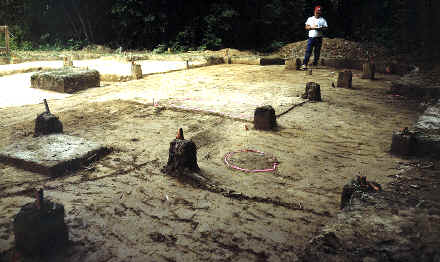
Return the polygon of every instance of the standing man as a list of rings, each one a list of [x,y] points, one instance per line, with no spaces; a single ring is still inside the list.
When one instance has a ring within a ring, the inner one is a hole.
[[[320,52],[322,44],[323,31],[325,31],[328,27],[326,20],[321,16],[322,6],[316,6],[314,10],[314,16],[308,18],[305,24],[305,29],[308,30],[308,36],[309,36],[303,64],[301,67],[302,70],[306,70],[311,54],[313,48],[314,50],[314,60],[313,65],[317,65],[319,60]]]

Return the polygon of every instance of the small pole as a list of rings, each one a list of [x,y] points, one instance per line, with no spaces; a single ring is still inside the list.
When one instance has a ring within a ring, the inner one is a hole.
[[[176,139],[184,140],[183,129],[181,128],[180,127],[177,133]]]
[[[50,110],[47,102],[45,98],[43,101],[46,109],[46,113],[50,113]]]
[[[5,26],[5,40],[6,54],[9,55],[9,35],[8,28],[9,27]]]
[[[246,149],[249,148],[248,135],[248,133],[249,129],[247,125],[243,126],[245,127],[246,141],[246,146],[245,144]]]
[[[43,204],[44,199],[44,195],[43,190],[41,187],[38,191],[37,190],[35,195],[36,199],[36,203],[35,201],[37,208],[37,209],[41,209],[44,203]]]

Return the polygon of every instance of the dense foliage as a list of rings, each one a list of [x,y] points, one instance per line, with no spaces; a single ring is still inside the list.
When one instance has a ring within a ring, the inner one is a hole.
[[[189,0],[9,0],[1,0],[0,5],[0,24],[10,25],[12,47],[26,49],[38,47],[42,48],[47,47],[78,49],[91,43],[127,48],[164,50],[169,47],[176,50],[213,49],[228,47],[243,49],[254,49],[266,51],[275,49],[286,43],[305,39],[304,23],[307,17],[312,15],[314,5],[319,4],[324,7],[324,16],[328,21],[331,29],[326,33],[330,37],[343,37],[348,39],[379,42],[385,44],[408,48],[416,46],[429,32],[414,33],[414,21],[418,21],[418,13],[428,10],[432,4],[429,0],[418,1],[404,0],[228,0],[219,1],[207,0],[201,1]]]

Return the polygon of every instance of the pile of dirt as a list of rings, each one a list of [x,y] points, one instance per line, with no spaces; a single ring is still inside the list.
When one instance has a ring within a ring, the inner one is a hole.
[[[376,44],[370,43],[363,43],[351,41],[340,38],[324,38],[321,51],[321,56],[327,58],[340,58],[360,60],[367,60],[368,55],[377,60],[383,60],[390,57],[390,51],[383,47]],[[296,42],[287,44],[278,51],[280,56],[284,58],[292,58],[303,57],[306,49],[307,44],[307,40]]]
[[[92,59],[96,59],[101,57],[102,55],[95,52],[77,51],[70,51],[64,50],[66,51],[13,51],[10,60],[2,64],[17,64],[26,62],[39,61],[57,61],[62,60],[66,57],[70,57],[76,60]]]
[[[82,51],[90,52],[93,51],[99,53],[111,53],[114,51],[110,48],[102,45],[91,44],[93,45],[89,45],[83,48]]]
[[[324,38],[321,54],[322,58],[337,58],[357,60],[367,60],[367,53],[374,59],[380,61],[389,59],[391,51],[384,47],[371,43],[364,43],[351,41],[340,38]],[[61,51],[14,51],[13,56],[14,63],[18,63],[27,61],[46,60],[60,60],[64,57],[73,57],[76,59],[87,59],[98,58],[105,55],[123,54],[118,50],[113,50],[107,47],[100,45],[90,45],[79,51],[71,51],[67,50]],[[263,55],[249,50],[240,50],[232,48],[226,48],[219,50],[191,51],[184,53],[172,53],[155,54],[151,52],[141,51],[134,51],[132,50],[123,52],[124,56],[129,56],[148,55],[150,59],[162,60],[163,59],[177,59],[190,60],[194,57],[219,56],[241,57],[258,56]],[[307,40],[289,43],[277,51],[270,54],[264,54],[264,56],[272,56],[281,57],[285,59],[292,58],[303,57],[307,44]]]
[[[230,48],[226,48],[218,51],[220,53],[224,53],[229,55],[230,56],[251,56],[256,55],[250,51],[241,51],[237,49]]]

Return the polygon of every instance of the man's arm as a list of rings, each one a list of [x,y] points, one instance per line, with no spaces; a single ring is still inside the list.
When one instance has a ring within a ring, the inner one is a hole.
[[[315,28],[316,27],[306,24],[305,27],[306,30],[314,30]]]
[[[313,30],[324,31],[328,29],[328,27],[327,26],[319,27],[314,26],[310,25],[306,25],[305,28],[307,30]]]
[[[312,28],[311,23],[312,25],[311,20],[312,19],[308,18],[305,24],[305,29],[308,30],[312,30],[315,28]]]
[[[327,26],[321,27],[314,26],[312,25],[306,24],[305,27],[306,30],[326,30],[327,28]]]
[[[317,30],[326,31],[328,29],[328,25],[326,20],[323,18],[324,22],[322,27],[319,29]]]

